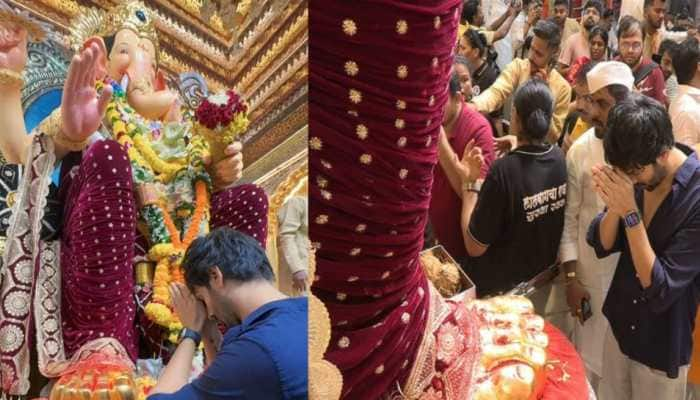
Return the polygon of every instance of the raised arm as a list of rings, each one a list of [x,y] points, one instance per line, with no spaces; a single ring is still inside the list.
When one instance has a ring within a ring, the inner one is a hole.
[[[40,125],[38,129],[54,137],[56,156],[58,160],[64,157],[68,152],[82,150],[88,137],[97,130],[101,122],[108,102],[111,97],[111,87],[107,86],[99,96],[94,87],[96,77],[100,76],[100,56],[104,56],[104,50],[93,42],[73,58],[69,67],[63,93],[61,108]],[[0,124],[3,128],[3,132],[0,136],[0,150],[7,161],[11,163],[23,163],[26,156],[26,150],[31,142],[31,135],[27,135],[21,104],[21,95],[22,79],[12,78],[20,75],[26,66],[27,54],[27,31],[22,27],[5,22],[0,28],[0,93]]]
[[[2,129],[0,136],[0,150],[8,163],[20,163],[30,141],[26,133],[21,104],[21,90],[23,83],[21,76],[25,68],[27,57],[27,31],[21,26],[7,22],[0,22],[0,94],[0,125]]]

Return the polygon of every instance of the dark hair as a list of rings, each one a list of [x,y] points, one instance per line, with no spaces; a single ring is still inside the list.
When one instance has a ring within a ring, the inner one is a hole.
[[[631,15],[626,15],[620,19],[619,24],[617,35],[618,39],[631,35],[627,34],[636,30],[640,30],[642,37],[643,42],[645,38],[645,32],[642,23]]]
[[[661,42],[661,43],[659,47],[658,55],[662,57],[664,53],[669,52],[671,57],[672,58],[675,52],[679,45],[677,43],[670,39],[666,39]]]
[[[675,48],[672,58],[673,67],[679,84],[688,84],[693,78],[698,67],[698,62],[700,62],[700,45],[697,38],[693,37],[689,37]]]
[[[611,97],[613,97],[616,103],[625,100],[631,92],[629,88],[621,84],[611,84],[606,87]]]
[[[603,40],[607,49],[609,42],[609,36],[607,31],[598,25],[596,25],[590,30],[588,40],[591,41],[591,39],[597,36],[600,36]]]
[[[593,68],[598,62],[590,60],[581,66],[575,77],[575,83],[578,84],[582,84],[587,83],[587,75]]]
[[[558,49],[560,45],[561,41],[561,34],[559,26],[551,20],[539,20],[536,24],[533,29],[534,35],[539,38],[546,41],[550,49]]]
[[[587,0],[582,9],[583,12],[587,9],[592,7],[596,9],[600,17],[601,16],[603,15],[604,7],[600,0]]]
[[[567,8],[568,10],[569,6],[568,0],[555,0],[553,6],[555,7],[559,5],[565,5]]]
[[[454,63],[455,65],[459,64],[468,68],[469,67],[469,63],[466,57],[460,54],[458,54],[455,56]]]
[[[449,92],[451,96],[455,96],[456,95],[460,92],[461,88],[461,86],[459,76],[456,70],[453,70],[451,74],[450,79],[448,85]]]
[[[523,136],[530,139],[541,140],[545,138],[550,128],[553,106],[553,99],[548,85],[542,80],[536,78],[529,80],[516,91],[514,99],[514,106],[516,110],[516,114],[523,129]]]
[[[655,0],[644,0],[644,6],[643,4],[644,9],[645,9],[651,6]],[[665,0],[659,0],[660,2],[665,3]]]
[[[195,286],[210,287],[210,269],[217,266],[225,279],[234,280],[242,282],[261,280],[274,281],[274,274],[264,250],[256,240],[246,234],[227,227],[222,227],[214,230],[204,237],[197,238],[188,249],[182,263],[186,283],[191,290]]]
[[[488,49],[485,37],[475,29],[470,28],[464,32],[463,36],[469,43],[472,48],[477,48],[480,57],[484,56]]]
[[[467,22],[472,23],[477,14],[479,5],[480,5],[480,0],[466,0],[463,7],[461,17],[462,22]]]
[[[604,148],[606,160],[612,165],[625,171],[636,169],[655,163],[656,159],[665,151],[671,149],[675,143],[670,118],[664,106],[650,97],[637,93],[630,93],[625,100],[618,102],[609,112],[606,132],[604,136]]]
[[[614,10],[612,9],[606,9],[601,17],[606,18],[614,16]]]

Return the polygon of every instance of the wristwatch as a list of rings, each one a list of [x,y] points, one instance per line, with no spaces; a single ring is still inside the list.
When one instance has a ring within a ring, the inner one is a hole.
[[[201,335],[197,332],[193,330],[191,330],[187,328],[183,328],[180,335],[180,342],[187,338],[191,339],[195,343],[195,347],[198,347],[201,342]]]
[[[476,181],[467,183],[463,183],[462,187],[462,191],[468,191],[478,193],[480,192],[483,183],[483,179],[477,179]]]
[[[626,228],[630,228],[634,227],[640,223],[641,221],[641,216],[638,211],[634,210],[629,212],[624,216],[623,221]]]

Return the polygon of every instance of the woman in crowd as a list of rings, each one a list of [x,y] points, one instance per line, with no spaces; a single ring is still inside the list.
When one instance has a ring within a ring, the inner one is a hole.
[[[466,75],[468,78],[468,71],[459,74],[458,70],[464,68],[456,59],[449,83],[449,96],[438,141],[438,165],[434,170],[434,174],[429,211],[430,222],[435,236],[438,240],[457,261],[462,261],[466,256],[462,234],[460,227],[460,216],[462,191],[460,178],[457,171],[458,166],[468,142],[473,141],[482,151],[484,160],[479,177],[485,177],[494,158],[493,137],[491,128],[486,118],[478,112],[464,105],[460,92],[464,90],[460,80]]]
[[[515,93],[512,123],[518,142],[514,150],[494,162],[483,184],[479,186],[478,179],[483,158],[482,152],[472,143],[468,143],[459,171],[463,189],[461,221],[465,247],[469,256],[467,272],[473,279],[479,291],[478,296],[498,294],[509,290],[521,282],[529,280],[555,262],[563,229],[567,174],[564,155],[559,147],[545,142],[551,121],[553,100],[551,92],[545,83],[537,79],[530,79]],[[550,288],[542,288],[532,299],[537,313],[543,313]]]
[[[597,62],[606,61],[609,57],[609,35],[607,31],[599,26],[596,26],[591,29],[588,40],[591,58],[583,56],[576,59],[570,69],[567,78],[570,84],[574,85],[575,83],[578,70],[584,65],[591,61]]]
[[[490,87],[500,74],[500,70],[495,61],[496,57],[492,50],[487,46],[486,40],[483,34],[474,29],[469,29],[460,37],[459,46],[459,52],[467,61],[472,80],[471,96],[477,96]],[[489,121],[496,136],[501,136],[502,130],[499,117],[502,115],[502,110],[498,110],[488,115]]]

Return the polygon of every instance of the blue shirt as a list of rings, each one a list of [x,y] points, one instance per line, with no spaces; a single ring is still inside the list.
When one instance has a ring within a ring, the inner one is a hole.
[[[670,192],[661,203],[646,230],[650,244],[656,256],[652,270],[651,285],[645,290],[637,277],[624,227],[621,220],[618,236],[612,250],[606,251],[602,246],[599,231],[602,213],[593,220],[588,232],[587,241],[595,250],[600,259],[614,252],[622,252],[602,311],[609,321],[612,330],[622,352],[630,358],[651,368],[664,371],[670,379],[678,377],[679,367],[689,364],[692,347],[692,336],[698,301],[700,297],[700,192],[700,164],[696,154],[691,154],[676,172]],[[639,210],[643,210],[643,189],[635,187],[635,197]]]
[[[148,400],[192,400],[196,399],[229,400],[263,400],[272,399],[299,400],[308,398],[308,335],[308,302],[304,296],[271,302],[259,308],[252,313],[239,325],[231,328],[225,333],[221,347],[212,364],[196,379],[173,394],[156,394],[148,397]]]

